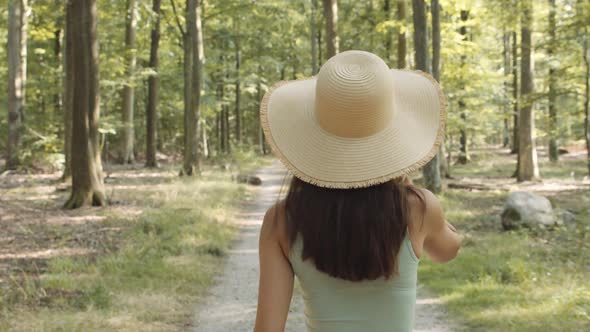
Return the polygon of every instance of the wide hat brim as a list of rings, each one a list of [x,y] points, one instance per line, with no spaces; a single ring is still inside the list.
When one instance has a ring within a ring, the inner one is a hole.
[[[319,124],[315,115],[316,77],[299,80],[278,82],[266,93],[261,103],[260,114],[261,125],[267,141],[273,152],[293,175],[306,182],[322,187],[346,189],[366,187],[382,183],[421,168],[436,155],[444,138],[446,117],[446,106],[444,94],[436,80],[424,72],[392,69],[393,83],[392,88],[394,116],[384,129],[370,136],[359,138],[339,137],[325,130]]]

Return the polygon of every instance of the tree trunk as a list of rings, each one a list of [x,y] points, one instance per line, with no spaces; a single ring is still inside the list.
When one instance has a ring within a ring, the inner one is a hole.
[[[68,83],[73,90],[73,120],[72,141],[78,143],[72,145],[72,189],[70,199],[65,203],[64,208],[76,208],[89,205],[101,206],[106,204],[103,186],[102,166],[100,157],[99,128],[100,105],[99,82],[98,43],[96,29],[97,14],[96,5],[96,0],[79,0],[68,2],[66,11],[71,19],[67,28],[71,38],[72,56],[67,58],[68,62],[73,62],[71,65],[73,82]]]
[[[201,121],[200,128],[202,141],[201,139],[201,146],[202,156],[207,159],[209,158],[209,148],[208,129],[206,120],[203,118]]]
[[[323,0],[323,7],[326,26],[326,38],[327,52],[326,56],[328,60],[330,58],[339,52],[339,46],[338,23],[338,9],[337,0]]]
[[[229,154],[230,152],[231,154],[230,126],[229,115],[230,111],[229,109],[229,105],[225,105],[223,106],[224,110],[224,116],[223,118],[225,130],[224,133],[225,135],[224,140],[226,145],[225,146],[225,152]]]
[[[235,91],[235,130],[236,140],[237,146],[241,146],[242,140],[242,131],[241,106],[241,87],[240,76],[241,56],[240,39],[239,35],[240,31],[239,22],[237,19],[234,19],[236,37],[235,40],[235,58],[236,72]]]
[[[156,150],[158,113],[157,112],[159,81],[158,65],[159,67],[159,50],[160,30],[161,0],[153,0],[152,12],[155,16],[155,20],[151,32],[151,40],[149,66],[154,72],[148,79],[148,91],[146,111],[146,167],[157,167]]]
[[[416,69],[429,73],[429,59],[426,12],[426,4],[424,0],[413,0],[413,13],[414,35],[414,39],[415,59]],[[424,183],[425,187],[434,193],[438,193],[442,191],[439,156],[437,154],[423,169]]]
[[[187,11],[185,45],[185,104],[185,141],[183,170],[182,174],[189,176],[195,175],[200,172],[199,139],[200,97],[202,81],[202,67],[204,59],[204,55],[201,22],[201,9],[200,0],[187,0],[186,7]]]
[[[540,177],[537,163],[537,156],[535,144],[533,136],[534,122],[532,95],[534,91],[533,81],[531,47],[532,49],[531,37],[532,15],[532,0],[527,0],[523,2],[524,8],[522,16],[521,37],[521,99],[522,99],[519,117],[519,142],[518,165],[517,178],[519,182],[530,180]]]
[[[73,19],[71,10],[68,10],[68,4],[66,4],[64,39],[64,65],[63,65],[65,73],[63,83],[63,102],[64,140],[64,153],[65,159],[64,170],[61,179],[66,182],[71,178],[71,159],[73,108],[73,86],[74,78],[73,57],[74,47],[72,37],[74,32],[71,29],[73,25]]]
[[[549,0],[550,11],[549,12],[549,38],[548,49],[549,71],[548,109],[549,113],[549,159],[554,162],[558,160],[559,157],[556,137],[557,135],[556,128],[557,124],[556,109],[556,77],[554,65],[555,61],[554,60],[556,37],[556,5],[555,0]]]
[[[438,0],[431,0],[432,29],[432,74],[435,79],[440,82],[440,54],[441,50],[440,45],[441,40],[440,31],[440,5]],[[443,143],[440,147],[437,158],[438,158],[440,169],[440,174],[446,178],[450,178],[450,174],[448,164],[445,157],[445,144]]]
[[[502,134],[502,147],[506,148],[506,147],[510,146],[510,127],[509,123],[510,117],[510,85],[509,81],[510,73],[510,35],[507,31],[502,36],[502,40],[503,50],[502,48],[503,66],[502,64],[504,75],[504,101],[502,105],[504,116],[504,131]]]
[[[126,74],[127,82],[124,87],[122,93],[123,98],[122,109],[123,129],[120,154],[120,162],[124,164],[130,164],[134,162],[134,104],[135,90],[132,82],[136,64],[136,51],[135,46],[137,18],[137,0],[127,0],[126,17],[125,40]]]
[[[518,154],[519,136],[518,124],[519,114],[519,90],[518,59],[518,52],[517,33],[513,31],[512,36],[512,71],[513,79],[512,83],[513,95],[513,136],[511,153]]]
[[[55,38],[54,39],[54,55],[56,63],[58,63],[61,61],[62,45],[61,41],[62,35],[62,29],[57,29],[54,34]],[[62,108],[62,95],[60,92],[56,91],[53,97],[54,111],[56,114],[60,112]],[[61,77],[56,74],[56,78],[55,85],[57,86],[61,86]]]
[[[511,72],[510,63],[510,35],[508,32],[504,32],[502,42],[503,40],[503,63],[504,85],[504,97],[503,108],[504,120],[503,143],[504,149],[510,145],[510,133],[509,122],[511,110],[510,103],[510,88],[509,77]]]
[[[583,56],[585,64],[585,86],[584,111],[585,117],[584,124],[585,140],[587,152],[587,158],[588,174],[590,177],[590,115],[589,111],[590,107],[590,40],[588,36],[589,31],[587,25],[584,29],[584,35],[583,48],[584,54]]]
[[[311,55],[312,75],[316,75],[318,71],[318,66],[317,47],[318,49],[317,36],[316,17],[315,10],[317,6],[317,0],[310,0],[310,31]]]
[[[407,52],[406,29],[402,28],[398,30],[397,39],[397,63],[399,69],[403,69],[407,67],[406,60]],[[401,23],[405,22],[406,16],[406,0],[397,0],[397,20]]]
[[[390,66],[392,65],[391,56],[392,41],[392,37],[391,33],[389,29],[388,28],[384,35],[385,56],[384,58],[387,64]],[[384,0],[383,10],[385,18],[383,18],[387,21],[391,20],[391,0]]]
[[[441,41],[440,22],[440,6],[438,0],[431,0],[432,29],[432,75],[436,80],[440,82],[440,54],[441,50],[440,45]]]
[[[184,117],[183,158],[183,168],[180,174],[186,174],[184,173],[192,174],[193,172],[191,161],[191,149],[190,138],[192,134],[191,130],[192,119],[193,119],[191,106],[192,102],[192,79],[191,81],[192,73],[192,45],[191,45],[189,33],[185,33],[183,36],[183,60],[184,58],[183,66],[184,88]],[[188,2],[192,0],[187,0],[187,24],[188,26],[189,16]]]
[[[459,109],[461,121],[459,143],[460,141],[460,152],[457,161],[461,164],[466,164],[469,160],[469,155],[467,137],[467,121],[466,104],[462,95],[458,102]],[[466,23],[469,17],[469,12],[465,10],[461,10],[460,14],[460,18],[462,22],[460,29],[460,33],[464,42],[468,40],[467,28]],[[461,69],[462,76],[465,71],[466,63],[466,55],[461,55]],[[460,90],[465,91],[464,83],[466,79],[463,77],[460,78],[462,86]]]
[[[9,0],[9,7],[7,53],[8,61],[8,133],[6,157],[6,169],[16,169],[20,163],[18,155],[21,140],[22,126],[24,119],[27,64],[27,30],[28,26],[27,21],[27,0]]]
[[[258,134],[259,152],[264,155],[266,154],[266,148],[263,130],[260,119],[260,117],[258,117]],[[257,91],[256,100],[257,102],[256,107],[258,111],[260,109],[261,100],[262,96],[262,83],[260,77],[259,78],[257,85]],[[260,115],[260,111],[256,112]]]

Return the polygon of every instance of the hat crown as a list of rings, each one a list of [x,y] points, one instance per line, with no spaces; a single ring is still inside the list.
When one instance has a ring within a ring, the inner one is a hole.
[[[362,51],[346,51],[331,58],[322,66],[318,75],[316,86],[316,101],[315,114],[320,126],[325,130],[337,136],[352,138],[359,138],[376,134],[389,124],[393,116],[393,102],[392,98],[393,84],[393,78],[390,70],[383,60],[374,54]]]

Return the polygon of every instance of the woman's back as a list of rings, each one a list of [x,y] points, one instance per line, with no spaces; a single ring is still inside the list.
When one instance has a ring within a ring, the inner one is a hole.
[[[406,234],[398,256],[399,274],[387,280],[383,278],[375,280],[355,282],[332,277],[325,273],[318,270],[310,260],[301,261],[302,242],[300,238],[292,245],[289,257],[292,267],[301,287],[305,308],[306,323],[309,331],[337,332],[358,331],[412,331],[416,296],[417,271],[419,260],[414,253],[408,231]]]
[[[294,176],[283,204],[277,204],[268,210],[261,229],[259,246],[260,268],[259,296],[255,332],[272,332],[284,330],[292,294],[295,275],[299,278],[306,307],[305,311],[309,331],[411,331],[413,324],[418,260],[424,248],[431,260],[443,262],[454,258],[460,246],[460,238],[445,220],[440,204],[433,194],[413,186],[406,175],[427,164],[436,154],[444,138],[445,110],[444,96],[436,80],[424,73],[389,69],[384,61],[374,54],[361,51],[347,51],[334,56],[323,65],[317,76],[304,80],[278,83],[266,93],[261,103],[261,127],[273,152]]]

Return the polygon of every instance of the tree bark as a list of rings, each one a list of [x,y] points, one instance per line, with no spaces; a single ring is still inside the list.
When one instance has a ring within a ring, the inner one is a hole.
[[[457,161],[461,164],[465,164],[470,160],[469,155],[467,137],[467,120],[466,105],[465,101],[462,96],[458,102],[459,109],[461,121],[459,143],[460,141],[460,152]],[[462,39],[464,42],[468,40],[468,36],[466,23],[469,17],[469,12],[465,10],[461,10],[460,17],[462,24],[459,31],[462,36]],[[461,72],[464,73],[465,72],[466,62],[467,57],[463,54],[461,57]],[[464,91],[465,89],[464,83],[467,78],[461,77],[460,79],[462,87],[461,90]]]
[[[122,93],[123,98],[122,111],[123,129],[120,152],[119,161],[124,164],[130,164],[134,162],[134,104],[135,90],[132,81],[137,61],[135,45],[136,36],[137,14],[137,0],[127,0],[126,13],[125,43],[126,73],[127,82],[124,87]]]
[[[532,180],[539,177],[539,171],[537,161],[537,154],[533,135],[534,125],[534,118],[532,96],[534,91],[532,67],[532,57],[531,53],[532,45],[531,41],[532,11],[532,0],[527,0],[523,2],[524,9],[522,14],[521,39],[521,99],[522,99],[519,117],[519,142],[518,165],[517,178],[519,182],[524,181]]]
[[[441,49],[440,42],[441,44],[440,25],[440,5],[438,0],[431,0],[432,31],[432,76],[440,83],[440,55]],[[446,178],[451,178],[448,165],[445,156],[445,144],[443,143],[440,147],[437,158],[438,158],[440,169],[440,174]]]
[[[102,166],[100,156],[99,131],[99,121],[100,111],[98,42],[96,28],[97,17],[96,0],[69,0],[67,6],[67,16],[71,18],[67,29],[71,37],[72,55],[66,59],[71,65],[73,82],[68,86],[72,87],[73,109],[73,120],[72,141],[78,143],[72,145],[72,187],[71,196],[63,207],[71,209],[89,205],[101,206],[106,204],[103,186]]]
[[[550,39],[548,45],[549,71],[548,109],[549,113],[549,159],[554,162],[558,160],[559,157],[557,143],[557,134],[556,129],[557,125],[556,108],[556,77],[554,65],[554,60],[556,37],[556,5],[555,0],[549,0],[549,37]]]
[[[413,0],[413,13],[414,35],[414,44],[416,69],[429,73],[430,73],[429,64],[429,59],[426,10],[426,4],[424,0]],[[424,183],[426,188],[435,193],[438,193],[442,191],[442,186],[440,172],[440,163],[438,153],[423,169]]]
[[[56,63],[60,63],[61,59],[62,48],[62,44],[61,40],[62,36],[62,29],[57,29],[54,33],[54,55]],[[60,112],[62,108],[62,94],[58,91],[56,91],[53,97],[54,110],[56,114]],[[56,78],[55,85],[57,86],[61,86],[61,76],[56,74]]]
[[[258,118],[258,134],[259,152],[263,155],[267,154],[266,153],[266,148],[264,135],[263,130],[260,119],[260,116]],[[257,85],[257,92],[256,99],[257,103],[256,106],[257,110],[261,109],[260,108],[261,101],[262,97],[262,81],[260,78],[260,74],[259,72],[259,77]],[[258,111],[258,115],[260,115],[260,112]]]
[[[590,177],[590,40],[588,36],[589,30],[587,25],[584,29],[585,35],[584,33],[583,50],[584,54],[583,56],[585,64],[585,81],[584,112],[585,116],[584,125],[584,133],[587,152],[587,158],[588,174]]]
[[[520,109],[519,102],[519,85],[518,62],[518,47],[517,38],[518,36],[516,32],[512,32],[512,71],[513,79],[512,83],[513,95],[513,134],[511,154],[518,154],[519,134],[518,126],[519,110]]]
[[[240,39],[239,35],[240,31],[239,22],[237,19],[234,19],[236,37],[235,38],[235,66],[236,71],[235,92],[235,130],[236,142],[238,146],[241,146],[242,140],[242,129],[241,106],[241,86],[240,77],[241,55]]]
[[[197,175],[200,171],[199,140],[200,135],[199,131],[200,117],[200,97],[202,81],[202,68],[204,57],[203,43],[201,21],[201,7],[200,0],[187,0],[186,7],[187,11],[185,45],[185,104],[185,136],[184,159],[182,174],[188,176]]]
[[[21,140],[22,128],[24,119],[25,105],[27,54],[27,30],[28,26],[27,19],[27,0],[9,0],[9,7],[7,53],[8,61],[8,130],[6,158],[6,169],[16,169],[20,163],[18,155]]]
[[[315,10],[317,6],[317,0],[310,0],[310,31],[311,55],[312,75],[316,75],[318,71],[318,63],[317,50],[318,46],[317,37],[317,27]]]
[[[338,23],[338,9],[337,0],[322,0],[323,2],[324,18],[325,16],[326,40],[327,52],[326,57],[328,59],[340,52],[339,51],[339,46]]]
[[[148,79],[148,92],[146,110],[146,167],[158,167],[156,156],[157,144],[157,129],[158,115],[157,111],[159,82],[159,74],[158,70],[159,64],[159,52],[160,30],[161,0],[153,0],[152,12],[155,18],[151,32],[151,40],[149,66],[154,72]]]
[[[392,63],[391,59],[392,37],[391,33],[389,29],[385,32],[384,40],[385,56],[384,58],[386,62],[390,67]],[[391,20],[391,0],[384,0],[383,10],[385,22]]]
[[[432,29],[432,75],[436,80],[440,82],[440,54],[441,50],[440,45],[441,41],[440,22],[440,6],[438,0],[431,0]]]
[[[71,178],[71,159],[73,108],[73,86],[74,78],[73,57],[74,48],[72,38],[74,32],[71,29],[73,25],[73,19],[71,10],[66,9],[70,5],[66,4],[64,39],[64,65],[63,65],[65,73],[63,83],[63,102],[64,140],[64,151],[65,159],[64,170],[61,179],[66,182]]]
[[[503,40],[503,60],[504,88],[504,97],[503,108],[504,120],[503,143],[504,149],[510,145],[510,133],[509,122],[511,110],[510,103],[510,88],[509,77],[511,72],[510,63],[510,35],[508,32],[504,32],[502,42]]]
[[[399,69],[403,69],[407,67],[406,61],[407,51],[406,28],[402,28],[398,30],[397,39],[397,65]],[[400,24],[404,24],[406,19],[406,0],[397,0],[397,19]]]

